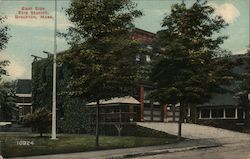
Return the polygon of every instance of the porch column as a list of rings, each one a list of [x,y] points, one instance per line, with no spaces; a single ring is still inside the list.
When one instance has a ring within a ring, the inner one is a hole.
[[[209,119],[212,119],[212,109],[209,109]]]
[[[172,116],[173,119],[171,120],[175,122],[176,120],[175,121],[176,117],[176,107],[175,106],[177,105],[173,104],[172,107],[173,112],[172,110],[173,115],[172,113],[173,118]]]
[[[238,119],[238,110],[239,109],[235,108],[235,118]]]
[[[166,104],[167,105],[163,105],[163,111],[162,120],[163,122],[167,122],[167,112],[168,110],[167,109],[168,105]]]
[[[226,117],[226,111],[224,107],[223,112],[223,119],[227,118]]]
[[[140,99],[141,107],[140,111],[141,109],[140,120],[143,121],[144,121],[144,89],[143,85],[140,85]]]

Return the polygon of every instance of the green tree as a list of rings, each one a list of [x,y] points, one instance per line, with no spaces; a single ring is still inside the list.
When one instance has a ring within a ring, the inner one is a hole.
[[[0,51],[6,48],[6,43],[7,45],[9,37],[8,34],[8,27],[3,24],[6,18],[7,17],[0,16]],[[7,73],[5,69],[5,68],[9,63],[9,61],[1,59],[0,60],[0,80],[2,79],[2,75],[6,75]]]
[[[250,99],[249,101],[250,93],[250,50],[249,48],[245,56],[243,63],[240,65],[243,65],[244,69],[247,70],[244,74],[241,75],[240,80],[241,81],[242,81],[240,88],[241,88],[241,91],[236,94],[240,99],[240,105],[242,105],[245,112],[246,120],[246,127],[249,132],[250,128],[250,113],[249,115],[250,109],[250,105],[249,107]]]
[[[23,121],[24,125],[29,126],[36,130],[36,131],[40,133],[40,137],[42,137],[42,134],[48,132],[51,122],[51,113],[48,112],[46,108],[42,107],[44,108],[39,108],[35,110],[35,112],[31,114],[27,114],[24,118]]]
[[[8,60],[0,59],[0,119],[3,120],[11,120],[15,107],[15,96],[13,86],[14,85],[8,82],[2,82],[2,77],[3,75],[7,75],[7,71],[6,71],[5,67],[9,65],[9,61]],[[0,51],[6,48],[6,44],[7,44],[9,39],[8,32],[8,27],[3,24],[5,21],[6,17],[0,16]]]
[[[70,98],[65,102],[63,104],[63,111],[61,115],[62,116],[58,123],[58,128],[61,129],[61,132],[66,133],[92,133],[94,129],[93,128],[94,123],[95,125],[95,121],[90,117],[92,113],[93,109],[88,109],[85,107],[85,103],[83,99],[77,98]]]
[[[137,79],[138,72],[135,59],[136,54],[143,52],[139,45],[130,39],[129,32],[133,27],[132,23],[135,18],[141,16],[141,12],[135,9],[136,5],[129,0],[118,0],[114,1],[106,0],[97,1],[87,0],[72,0],[70,7],[66,12],[70,20],[75,26],[70,27],[66,37],[69,43],[72,47],[71,52],[63,57],[64,64],[68,64],[72,71],[72,77],[68,85],[69,89],[67,94],[73,96],[80,96],[85,98],[88,102],[93,101],[97,102],[96,113],[96,145],[98,148],[99,142],[99,101],[102,99],[109,99],[113,97],[119,97],[134,94],[135,86]]]
[[[189,8],[184,3],[180,4],[176,4],[172,6],[171,13],[164,18],[162,24],[163,29],[157,33],[157,37],[156,44],[160,53],[158,58],[155,62],[154,67],[152,70],[151,77],[152,81],[156,83],[157,89],[152,94],[155,98],[163,104],[173,104],[180,103],[180,110],[179,131],[178,136],[181,137],[181,125],[183,114],[183,106],[200,103],[204,102],[209,99],[212,91],[218,91],[221,83],[226,83],[226,80],[231,78],[229,75],[230,72],[228,68],[229,64],[224,60],[218,57],[225,55],[225,51],[221,50],[220,46],[227,37],[218,35],[221,29],[227,26],[224,20],[220,17],[214,15],[214,9],[205,2],[202,3],[198,0]]]
[[[17,110],[16,109],[16,100],[15,91],[13,85],[13,83],[7,82],[1,82],[0,85],[0,120],[8,121],[12,120],[13,115],[16,115],[14,114]]]
[[[3,25],[4,21],[5,21],[6,17],[0,16],[0,50],[4,50],[2,49],[6,48],[6,45],[8,42],[9,37],[7,33],[8,29],[8,27]]]

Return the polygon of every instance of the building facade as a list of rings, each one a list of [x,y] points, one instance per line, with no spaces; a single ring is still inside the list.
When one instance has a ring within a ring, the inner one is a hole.
[[[21,120],[22,120],[25,115],[29,113],[32,113],[32,84],[30,79],[18,79],[16,82],[15,86],[16,92],[16,106],[18,109],[18,119]]]

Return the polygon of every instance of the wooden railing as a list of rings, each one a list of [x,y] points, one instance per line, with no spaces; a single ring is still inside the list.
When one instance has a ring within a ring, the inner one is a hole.
[[[99,119],[101,123],[105,123],[105,122],[109,123],[112,122],[119,123],[117,122],[121,123],[136,122],[137,120],[137,114],[134,112],[112,112],[110,113],[100,113]],[[95,117],[95,114],[92,114],[93,117]]]

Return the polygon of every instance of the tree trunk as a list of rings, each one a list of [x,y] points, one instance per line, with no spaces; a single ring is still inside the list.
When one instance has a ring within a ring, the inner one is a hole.
[[[121,136],[121,132],[123,128],[121,124],[114,124],[114,125],[116,128],[118,132],[118,136],[120,137]]]
[[[42,137],[42,132],[40,132],[40,137]]]
[[[181,140],[182,134],[182,122],[183,114],[182,105],[180,102],[179,111],[179,115],[178,128],[178,140]]]
[[[99,104],[100,104],[98,99],[96,106],[96,140],[95,145],[97,149],[99,146]]]

